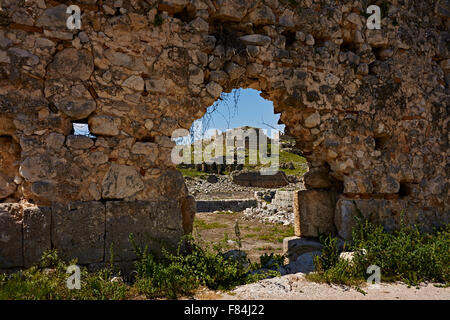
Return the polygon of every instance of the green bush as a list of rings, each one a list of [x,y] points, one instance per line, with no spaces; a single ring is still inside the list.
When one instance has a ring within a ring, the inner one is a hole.
[[[0,300],[70,300],[74,299],[81,300],[89,299],[102,300],[107,300],[111,299],[116,300],[126,298],[128,288],[122,282],[112,282],[111,279],[120,274],[114,274],[113,270],[107,268],[94,273],[88,273],[87,268],[81,268],[81,290],[71,290],[67,288],[66,282],[69,276],[66,272],[68,265],[76,264],[76,260],[67,264],[59,258],[56,250],[45,251],[39,264],[26,270],[15,273],[9,276],[0,274]]]
[[[307,276],[310,280],[322,282],[353,285],[364,281],[369,277],[366,273],[368,266],[375,265],[381,268],[381,281],[402,281],[410,285],[417,285],[424,281],[449,284],[450,280],[450,224],[430,234],[421,232],[417,226],[411,227],[402,225],[400,229],[392,233],[387,232],[382,226],[372,223],[367,220],[358,220],[357,225],[353,231],[353,243],[349,250],[354,252],[353,260],[347,261],[339,258],[339,252],[335,241],[331,236],[323,239],[324,246],[321,257],[314,258],[317,272]]]
[[[68,266],[76,264],[76,260],[68,263],[59,258],[56,250],[46,251],[43,255],[40,263],[26,270],[15,273],[9,276],[0,273],[0,299],[15,299],[19,300],[30,299],[37,300],[41,299],[50,300],[56,299],[73,300],[125,299],[142,293],[149,298],[162,298],[175,299],[179,297],[192,295],[198,288],[205,287],[215,290],[230,290],[237,286],[257,281],[265,278],[279,275],[278,268],[283,265],[284,257],[276,255],[262,255],[259,263],[250,263],[243,254],[236,257],[228,257],[224,252],[230,248],[224,245],[225,241],[212,246],[202,245],[194,241],[192,237],[186,237],[174,252],[163,249],[161,255],[156,255],[149,252],[148,247],[140,248],[135,243],[133,235],[129,236],[138,260],[134,263],[136,273],[132,283],[126,284],[121,281],[112,281],[114,277],[120,277],[120,273],[113,268],[113,257],[109,266],[94,273],[89,273],[85,267],[81,267],[81,290],[71,290],[67,288],[66,282],[69,276],[66,272]],[[236,225],[235,232],[239,240],[240,234],[239,225]],[[239,245],[238,253],[242,252]],[[111,258],[113,255],[111,247]]]
[[[175,253],[163,249],[161,258],[157,258],[145,248],[138,248],[134,243],[132,235],[130,238],[138,258],[134,265],[137,272],[136,285],[139,291],[151,298],[164,298],[175,299],[180,296],[192,295],[196,289],[203,286],[215,290],[229,290],[239,285],[250,283],[271,276],[280,275],[276,272],[261,275],[254,272],[262,266],[258,264],[251,264],[241,259],[225,258],[222,245],[216,245],[212,248],[208,246],[203,248],[190,237],[186,237]],[[185,254],[183,248],[189,248],[189,254]]]

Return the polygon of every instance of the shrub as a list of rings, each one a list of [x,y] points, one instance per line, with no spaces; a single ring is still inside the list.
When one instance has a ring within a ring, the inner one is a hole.
[[[147,248],[143,249],[137,247],[134,243],[132,235],[130,239],[133,244],[138,259],[135,263],[135,267],[137,272],[136,285],[139,291],[151,298],[164,298],[175,299],[180,296],[193,294],[196,289],[202,286],[215,290],[229,290],[239,285],[257,281],[268,276],[268,275],[254,273],[261,266],[257,264],[249,264],[241,259],[225,258],[222,245],[216,245],[212,248],[208,246],[203,248],[190,237],[186,237],[180,245],[174,254],[166,250],[162,250],[162,258],[158,258],[153,254],[148,252]],[[183,248],[189,248],[189,254],[185,254]],[[269,276],[278,275],[280,274],[271,272]]]
[[[107,268],[94,273],[88,273],[87,268],[81,268],[81,290],[71,290],[67,288],[66,282],[69,276],[66,272],[68,266],[77,263],[73,261],[68,264],[64,262],[59,258],[56,249],[44,252],[40,263],[26,270],[15,273],[9,276],[5,275],[0,275],[0,300],[20,299],[21,300],[70,300],[74,299],[83,300],[90,299],[103,300],[112,299],[116,300],[126,298],[128,290],[125,284],[118,282],[112,282],[111,279],[115,276],[113,271]]]
[[[382,281],[402,281],[410,285],[417,285],[422,282],[435,282],[448,284],[450,280],[450,224],[430,234],[420,232],[418,226],[410,227],[402,224],[399,230],[389,234],[382,226],[372,223],[367,220],[359,220],[353,231],[353,244],[350,249],[355,253],[351,262],[339,258],[339,252],[336,245],[336,240],[332,240],[331,236],[322,239],[324,246],[321,257],[315,257],[316,273],[307,276],[311,281],[354,285],[362,282],[368,277],[366,273],[368,266],[375,265],[381,268]]]

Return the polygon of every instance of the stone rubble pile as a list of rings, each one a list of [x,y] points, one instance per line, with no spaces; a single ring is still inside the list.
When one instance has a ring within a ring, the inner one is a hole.
[[[255,192],[255,197],[258,201],[257,207],[249,208],[243,211],[245,219],[255,219],[263,223],[268,223],[288,225],[294,225],[293,198],[294,194],[292,191],[270,190],[260,191]]]
[[[240,192],[247,192],[249,197],[253,197],[254,193],[258,191],[265,192],[267,188],[239,186],[233,182],[233,177],[229,175],[211,175],[205,179],[197,178],[185,177],[187,187],[190,194],[196,197],[196,199],[207,199],[212,197],[216,194],[224,195],[229,194],[229,197],[233,197],[233,193]],[[283,187],[283,190],[288,190],[292,191],[305,189],[301,181],[296,181],[298,182],[288,184],[287,186]]]

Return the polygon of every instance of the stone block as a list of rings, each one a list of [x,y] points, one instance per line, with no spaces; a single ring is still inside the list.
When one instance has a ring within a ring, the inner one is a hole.
[[[331,188],[332,184],[329,178],[329,170],[326,168],[320,167],[322,168],[312,168],[304,175],[304,179],[305,187],[308,189],[326,189]]]
[[[316,190],[309,190],[305,191],[297,191],[294,193],[295,233],[296,236],[305,237],[318,237],[322,234],[335,234],[334,215],[336,200],[336,194],[330,191]]]
[[[110,249],[112,249],[115,261],[129,261],[136,258],[133,246],[129,240],[130,233],[134,235],[135,244],[141,248],[148,246],[148,251],[159,253],[162,247],[169,249],[176,247],[184,234],[181,209],[178,201],[163,201],[159,202],[143,201],[126,202],[124,201],[106,202],[106,229],[105,244],[106,256],[105,261],[110,261]]]
[[[185,198],[183,198],[181,202],[181,206],[183,221],[183,229],[185,234],[191,234],[193,230],[193,226],[196,212],[197,212],[196,207],[196,201],[194,197],[189,195]]]
[[[0,205],[0,269],[5,269],[23,266],[23,257],[22,252],[23,248],[22,233],[22,207],[18,204],[4,203]]]
[[[31,207],[29,208],[24,208],[23,213],[23,254],[25,267],[28,267],[40,261],[42,254],[45,250],[51,249],[51,207]]]
[[[273,188],[281,187],[285,186],[289,184],[289,182],[284,172],[280,171],[273,175],[263,175],[258,171],[256,172],[240,172],[232,175],[233,181],[236,184],[243,186],[250,187]]]
[[[100,202],[73,202],[66,205],[55,203],[52,207],[52,242],[62,258],[70,260],[76,258],[79,264],[83,264],[94,263],[103,261],[105,244],[104,240],[105,232],[105,206]]]
[[[294,192],[290,191],[276,191],[275,195],[271,203],[279,208],[287,209],[291,211],[292,211],[293,205]]]
[[[363,219],[367,219],[375,223],[382,224],[388,232],[395,230],[399,227],[403,214],[403,220],[405,224],[414,224],[418,216],[420,216],[420,210],[408,205],[407,201],[401,200],[371,199],[347,199],[342,197],[337,201],[335,216],[335,223],[338,234],[344,240],[352,240],[352,231],[356,224],[356,218],[359,217]]]

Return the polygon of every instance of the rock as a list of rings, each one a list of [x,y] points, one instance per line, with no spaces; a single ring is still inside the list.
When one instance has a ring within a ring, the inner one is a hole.
[[[394,194],[399,192],[400,188],[400,184],[396,179],[391,176],[385,176],[381,178],[379,189],[377,191],[381,193],[392,193]]]
[[[102,192],[103,198],[110,199],[123,199],[134,195],[138,192],[144,189],[144,183],[141,178],[141,177],[134,167],[123,165],[112,164],[109,169],[103,180],[102,185]]]
[[[106,202],[106,212],[105,261],[110,261],[110,248],[112,248],[115,261],[133,261],[136,257],[133,246],[130,241],[130,234],[133,234],[135,243],[138,247],[143,248],[147,245],[151,252],[160,253],[163,246],[170,251],[177,247],[184,233],[182,223],[181,210],[177,201],[170,200],[162,202],[140,201],[129,202],[123,201]]]
[[[79,264],[83,264],[94,263],[103,261],[105,248],[105,206],[100,202],[93,202],[77,202],[66,205],[55,203],[52,206],[52,242],[61,257],[67,261],[77,259]]]
[[[94,165],[100,165],[105,163],[108,162],[109,158],[105,153],[99,151],[97,152],[93,152],[89,154],[88,158],[90,162]]]
[[[45,141],[48,148],[60,149],[64,144],[66,139],[64,135],[56,133],[50,133],[47,137]]]
[[[87,118],[91,113],[95,111],[97,106],[95,100],[79,99],[72,99],[66,98],[55,102],[55,104],[58,108],[73,120],[78,120]]]
[[[144,69],[145,67],[142,58],[137,57],[133,56],[120,52],[114,51],[110,49],[109,49],[104,52],[105,57],[114,65],[124,67],[131,70],[139,71]]]
[[[293,210],[293,204],[294,192],[292,191],[285,191],[277,190],[272,201],[272,205],[276,206],[277,208],[284,209],[291,211]]]
[[[304,175],[304,179],[305,187],[308,189],[327,189],[331,188],[332,184],[329,177],[329,170],[323,167],[319,167],[321,168],[312,168]]]
[[[315,40],[313,36],[310,34],[307,35],[305,40],[307,45],[312,46],[315,44]]]
[[[188,4],[189,0],[164,0],[159,3],[158,8],[161,11],[167,11],[168,13],[173,14],[182,11],[184,7]]]
[[[67,22],[68,14],[66,13],[67,9],[67,5],[62,4],[55,7],[52,7],[45,10],[42,15],[38,18],[36,22],[36,26],[41,27],[59,28],[64,29],[62,28],[67,28]]]
[[[17,187],[17,186],[13,181],[9,181],[0,175],[0,199],[6,198],[11,195],[16,191]]]
[[[23,209],[23,248],[24,266],[29,267],[40,260],[44,251],[51,249],[51,207],[29,207]]]
[[[71,135],[67,137],[66,143],[69,148],[76,149],[87,149],[92,148],[94,144],[93,140],[86,136],[72,135]]]
[[[157,143],[143,142],[136,142],[133,146],[131,150],[132,153],[142,155],[153,156],[157,158],[159,152]]]
[[[223,83],[222,84],[226,82],[229,77],[227,73],[221,70],[217,70],[219,71],[212,71],[210,75],[210,79],[215,82],[219,84]]]
[[[223,88],[217,83],[213,81],[209,82],[206,88],[208,93],[215,99],[219,98],[223,91]]]
[[[232,80],[240,78],[241,76],[245,74],[246,70],[246,69],[242,67],[235,63],[231,62],[226,64],[225,69],[230,79]]]
[[[28,157],[23,160],[20,165],[19,171],[21,176],[26,180],[30,182],[35,182],[39,180],[49,180],[53,178],[57,175],[57,169],[59,170],[61,165],[63,164],[59,159],[45,155],[38,156]]]
[[[319,251],[313,251],[311,252],[305,253],[298,257],[296,261],[292,263],[291,263],[285,267],[288,273],[294,274],[297,273],[310,273],[315,271],[314,258],[317,256],[321,257],[321,252]]]
[[[182,199],[181,203],[181,207],[183,223],[183,227],[184,233],[185,235],[190,234],[192,233],[193,229],[195,215],[197,211],[197,207],[195,197],[190,195],[185,198]]]
[[[0,172],[0,199],[6,198],[11,195],[13,195],[17,188],[15,181],[19,176],[19,163],[21,148],[18,143],[14,142],[12,138],[6,136],[4,137],[0,137],[0,161],[2,170]],[[0,134],[1,132],[1,121],[0,123]]]
[[[368,194],[373,193],[373,185],[371,180],[370,177],[364,176],[359,172],[357,172],[351,176],[345,177],[344,180],[344,193],[353,193],[357,194],[370,193]]]
[[[214,16],[216,19],[224,21],[239,21],[243,19],[247,13],[248,7],[251,5],[248,2],[239,0],[218,0],[217,2],[218,10]]]
[[[248,45],[265,46],[271,43],[271,38],[267,36],[258,34],[251,34],[253,35],[249,35],[243,36],[239,38],[244,44]]]
[[[274,24],[274,23],[276,19],[274,14],[272,10],[268,6],[264,5],[261,6],[251,12],[248,17],[251,22],[256,26],[260,26]]]
[[[219,181],[216,175],[209,175],[207,178],[207,182],[212,183],[217,183]]]
[[[295,235],[301,237],[318,237],[322,234],[335,234],[334,219],[334,214],[336,202],[336,196],[332,191],[312,190],[300,191],[294,193],[294,210],[296,222],[295,225]]]
[[[314,113],[310,115],[305,119],[305,127],[309,128],[313,128],[319,125],[321,120],[320,114],[316,113]]]
[[[5,203],[1,203],[0,206],[0,268],[3,269],[18,267],[22,267],[24,264],[22,252],[23,248],[22,237],[21,206],[17,204]]]
[[[206,21],[199,17],[195,18],[190,24],[190,26],[198,32],[203,33],[207,33],[209,30],[209,25]]]
[[[282,187],[288,185],[289,183],[286,176],[284,172],[279,171],[274,175],[263,175],[259,172],[240,172],[232,174],[233,182],[238,185],[250,187],[273,188],[278,187]]]
[[[64,78],[72,80],[78,80],[85,81],[89,79],[94,69],[94,60],[91,53],[84,49],[78,50],[74,48],[67,48],[57,53],[53,61],[48,65],[48,71],[49,79],[53,79]]]
[[[119,134],[118,123],[120,123],[120,119],[117,119],[110,116],[103,115],[96,116],[90,117],[88,121],[89,123],[90,132],[93,134],[98,135],[111,136],[115,136]]]
[[[128,88],[132,89],[136,91],[144,91],[145,83],[143,78],[139,76],[133,75],[125,80],[122,84],[122,86]]]
[[[204,80],[204,73],[202,69],[194,65],[190,65],[189,68],[189,72],[190,76],[189,80],[193,83],[199,85],[199,84],[203,84]]]
[[[408,208],[408,202],[405,200],[396,200],[374,199],[365,200],[355,199],[354,200],[341,197],[336,204],[336,210],[334,220],[339,237],[345,240],[351,240],[353,228],[356,226],[356,217],[364,219],[371,219],[371,221],[378,224],[382,224],[387,231],[391,232],[400,226],[400,222],[402,219],[405,224],[410,225],[417,223],[418,208]]]
[[[300,237],[291,237],[283,239],[283,252],[287,257],[290,263],[297,261],[298,257],[302,256],[304,254],[309,252],[313,252],[322,250],[323,246],[320,242]]]

